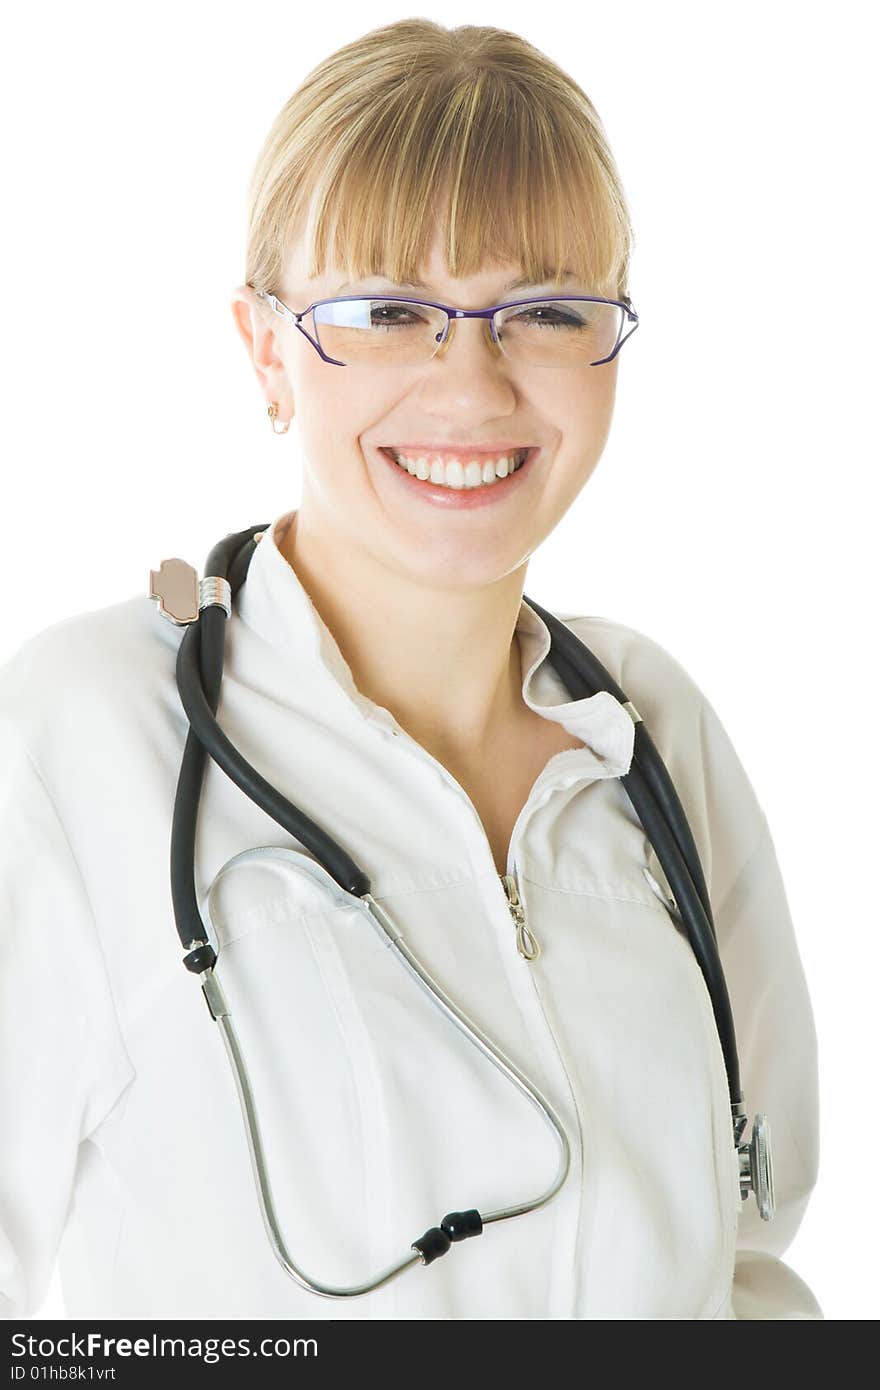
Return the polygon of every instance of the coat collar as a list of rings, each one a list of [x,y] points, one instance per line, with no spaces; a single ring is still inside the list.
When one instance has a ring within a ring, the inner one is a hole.
[[[235,600],[235,615],[270,647],[275,658],[284,666],[293,665],[297,685],[305,695],[331,697],[341,695],[360,718],[388,727],[396,727],[392,715],[358,691],[350,669],[328,627],[324,623],[295,572],[278,546],[295,513],[291,510],[275,518],[256,545],[245,582]],[[617,778],[630,770],[634,748],[635,727],[630,716],[616,698],[605,690],[578,700],[569,700],[566,688],[546,659],[552,642],[545,622],[522,600],[516,626],[522,658],[523,697],[527,705],[540,716],[557,722],[586,745],[596,761],[595,776]]]

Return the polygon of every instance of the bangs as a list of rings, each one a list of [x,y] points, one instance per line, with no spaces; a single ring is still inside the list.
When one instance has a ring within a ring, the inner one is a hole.
[[[615,166],[596,112],[580,87],[523,40],[496,30],[447,31],[423,21],[413,21],[423,42],[416,53],[362,52],[358,60],[356,44],[312,73],[280,114],[253,178],[249,283],[275,291],[294,242],[303,241],[309,277],[320,277],[332,266],[342,268],[349,280],[380,274],[398,283],[415,282],[423,275],[438,229],[451,276],[465,277],[514,261],[530,282],[558,281],[570,270],[588,293],[624,298],[631,245],[630,221]],[[449,42],[464,32],[503,39],[500,51],[460,51]]]

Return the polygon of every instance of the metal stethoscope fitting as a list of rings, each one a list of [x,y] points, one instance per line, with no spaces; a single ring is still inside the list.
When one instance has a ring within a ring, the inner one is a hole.
[[[734,1135],[739,1160],[740,1188],[742,1200],[746,1199],[750,1190],[755,1193],[760,1215],[764,1220],[771,1221],[775,1210],[769,1122],[763,1113],[756,1114],[752,1129],[751,1141],[746,1144],[738,1143],[748,1122],[743,1105],[734,1108]]]
[[[415,1264],[428,1265],[459,1243],[496,1222],[534,1211],[548,1203],[564,1184],[570,1168],[570,1145],[561,1119],[546,1097],[452,1000],[412,952],[388,913],[372,896],[369,877],[331,836],[269,783],[230,742],[216,720],[225,651],[225,625],[255,549],[268,523],[228,535],[210,551],[202,581],[194,568],[178,558],[166,559],[150,575],[149,595],[167,620],[186,629],[177,652],[176,675],[181,701],[190,723],[175,797],[171,850],[171,885],[175,919],[187,969],[199,976],[209,1012],[221,1030],[239,1095],[262,1217],[273,1252],[290,1277],[312,1293],[334,1298],[358,1296],[379,1288]],[[209,754],[228,777],[305,849],[266,846],[244,851],[230,861],[262,855],[289,860],[357,907],[438,1008],[535,1107],[554,1132],[561,1152],[554,1181],[538,1197],[487,1213],[474,1209],[452,1212],[410,1244],[408,1255],[371,1280],[342,1288],[306,1276],[288,1252],[277,1219],[254,1099],[245,1061],[215,969],[218,957],[201,914],[195,891],[195,831],[206,759]],[[742,1142],[748,1122],[741,1087],[732,1013],[705,881],[693,837],[672,780],[637,710],[596,657],[564,623],[523,594],[524,601],[543,621],[551,633],[550,663],[574,700],[606,690],[626,708],[636,727],[631,769],[620,778],[667,880],[672,896],[667,895],[646,866],[642,872],[692,946],[709,994],[727,1073],[741,1200],[754,1191],[761,1219],[773,1219],[774,1201],[769,1125],[763,1113],[756,1114],[749,1142]]]

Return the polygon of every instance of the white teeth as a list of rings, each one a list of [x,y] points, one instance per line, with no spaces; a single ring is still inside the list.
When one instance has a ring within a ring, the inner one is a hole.
[[[476,461],[467,463],[464,469],[464,482],[466,487],[476,487],[481,485],[482,481],[482,466]]]
[[[386,451],[402,469],[421,480],[429,480],[432,484],[462,489],[493,485],[497,480],[505,478],[522,466],[529,450],[523,449],[511,455],[481,463],[476,460],[461,461],[453,459],[446,462],[436,457],[430,459],[424,456],[410,458],[389,447]]]
[[[445,481],[447,486],[458,489],[465,487],[465,471],[461,463],[455,459],[445,464]]]

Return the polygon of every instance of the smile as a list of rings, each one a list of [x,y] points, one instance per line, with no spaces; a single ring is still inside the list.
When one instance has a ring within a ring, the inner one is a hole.
[[[435,454],[406,455],[391,447],[381,449],[382,453],[394,461],[397,467],[419,481],[454,490],[467,490],[492,486],[516,472],[523,466],[532,450],[525,448],[485,459],[445,457]]]
[[[390,486],[404,498],[411,498],[414,506],[431,506],[448,511],[467,511],[503,507],[506,499],[512,499],[523,489],[531,491],[529,482],[542,451],[538,446],[509,451],[503,455],[484,455],[482,460],[466,456],[461,458],[433,456],[426,451],[412,458],[397,454],[393,448],[379,446],[377,451],[385,460]]]

